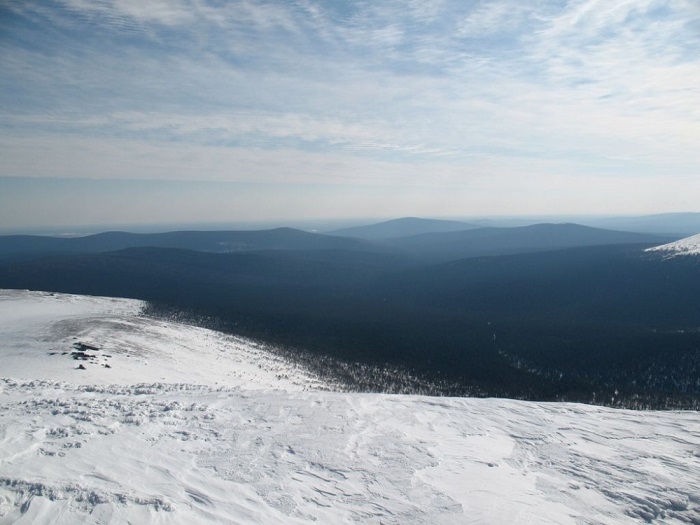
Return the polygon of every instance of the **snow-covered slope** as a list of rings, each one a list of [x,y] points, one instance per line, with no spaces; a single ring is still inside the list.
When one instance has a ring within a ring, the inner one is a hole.
[[[451,524],[480,523],[700,523],[700,416],[693,412],[635,412],[572,404],[529,403],[509,400],[438,398],[328,392],[314,376],[284,363],[273,353],[252,342],[196,328],[139,317],[137,301],[7,291],[0,293],[0,388],[0,523],[241,523],[260,524],[317,523]]]
[[[160,321],[138,315],[143,306],[142,301],[49,293],[0,290],[0,343],[2,347],[2,365],[0,377],[45,378],[79,384],[133,384],[145,382],[190,383],[251,389],[281,389],[289,391],[317,388],[328,389],[317,378],[289,364],[253,341],[181,324]]]
[[[698,234],[693,236],[687,237],[674,242],[647,249],[646,252],[659,252],[668,257],[673,257],[681,255],[700,255],[700,234]]]

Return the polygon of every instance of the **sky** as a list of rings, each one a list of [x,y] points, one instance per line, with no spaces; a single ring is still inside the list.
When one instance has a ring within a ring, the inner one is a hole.
[[[454,217],[548,214],[643,214],[700,210],[700,3],[696,0],[385,0],[381,1],[281,0],[2,0],[0,12],[0,229],[52,225],[236,221],[405,216]]]

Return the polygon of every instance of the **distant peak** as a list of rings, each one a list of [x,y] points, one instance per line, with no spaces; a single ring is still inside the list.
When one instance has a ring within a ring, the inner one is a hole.
[[[335,235],[346,236],[352,236],[369,239],[383,239],[401,237],[426,233],[433,233],[471,229],[475,228],[475,225],[461,221],[440,219],[431,219],[415,217],[401,217],[377,223],[347,228],[328,232]]]
[[[644,251],[661,253],[669,257],[673,257],[685,255],[700,255],[700,233],[692,236],[681,239],[677,241],[647,249]]]

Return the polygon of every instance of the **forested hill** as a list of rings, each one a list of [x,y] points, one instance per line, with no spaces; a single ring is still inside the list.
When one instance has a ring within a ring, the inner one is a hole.
[[[311,245],[311,249],[279,249],[283,244],[267,243],[278,248],[222,253],[155,247],[138,247],[102,253],[60,253],[0,263],[0,287],[139,298],[151,302],[150,313],[188,319],[231,332],[243,334],[350,363],[364,363],[372,367],[399,366],[432,383],[434,393],[461,395],[489,395],[553,400],[558,399],[621,403],[627,406],[695,406],[700,398],[700,277],[700,258],[691,256],[668,259],[659,253],[643,251],[657,243],[599,245],[542,251],[546,237],[532,232],[583,231],[577,242],[589,242],[599,231],[566,226],[499,230],[503,251],[529,248],[531,252],[430,262],[395,246],[283,230],[264,234],[288,239],[293,235]],[[365,389],[382,390],[381,375],[358,379]],[[517,230],[531,235],[532,240],[512,241]],[[564,237],[552,235],[550,248]],[[610,242],[620,234],[603,232]],[[340,247],[319,248],[324,243]]]
[[[339,249],[353,251],[384,251],[384,249],[362,240],[312,233],[290,228],[279,228],[270,230],[236,231],[183,231],[149,234],[142,234],[123,232],[107,232],[89,236],[68,238],[24,235],[0,236],[0,260],[24,260],[41,256],[61,254],[84,254],[109,252],[132,248],[172,248],[217,253],[226,253],[268,250],[306,250]]]
[[[387,233],[386,227],[395,234],[438,228],[438,231],[398,237],[365,239],[307,232],[291,228],[245,231],[183,231],[149,234],[122,232],[108,232],[81,237],[57,237],[22,235],[0,236],[0,262],[22,261],[60,254],[89,254],[110,252],[133,248],[171,248],[216,253],[234,253],[273,250],[307,251],[316,250],[337,250],[400,255],[421,263],[447,261],[470,257],[535,252],[569,247],[640,243],[663,244],[677,239],[672,237],[598,229],[574,224],[541,224],[523,227],[461,229],[457,231],[444,231],[445,228],[467,227],[466,223],[457,223],[453,221],[430,221],[423,219],[400,219],[395,222],[371,226]]]
[[[490,255],[501,255],[555,250],[565,248],[622,244],[648,243],[661,244],[677,238],[649,234],[608,230],[573,224],[538,224],[528,226],[504,228],[491,227],[448,232],[424,234],[385,240],[386,245],[411,255],[435,262]]]
[[[426,233],[433,233],[464,230],[478,227],[473,224],[461,221],[429,219],[410,217],[405,217],[378,223],[341,229],[329,232],[329,234],[366,239],[385,239],[415,235]]]

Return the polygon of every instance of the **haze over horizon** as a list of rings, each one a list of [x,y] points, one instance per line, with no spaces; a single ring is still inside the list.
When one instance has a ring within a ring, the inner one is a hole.
[[[10,0],[0,4],[0,229],[51,225],[260,221],[416,216],[439,217],[606,214],[637,215],[696,210],[700,186],[700,6],[691,0],[579,0],[524,3],[513,0],[462,2],[441,0],[369,2],[172,0],[144,3],[132,0],[26,2]]]

